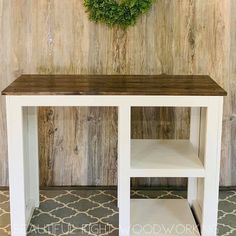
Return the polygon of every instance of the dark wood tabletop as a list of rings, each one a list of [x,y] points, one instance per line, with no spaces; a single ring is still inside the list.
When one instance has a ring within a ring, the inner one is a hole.
[[[2,95],[166,95],[189,96],[223,96],[227,95],[226,91],[222,88],[213,80],[209,76],[197,75],[193,76],[183,75],[22,75],[9,85],[6,89],[2,91]]]

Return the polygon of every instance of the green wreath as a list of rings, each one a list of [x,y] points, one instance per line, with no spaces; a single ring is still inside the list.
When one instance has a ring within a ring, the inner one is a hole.
[[[111,26],[117,25],[123,28],[127,28],[127,27],[135,24],[137,20],[138,16],[148,11],[151,7],[154,0],[84,0],[84,5],[89,13],[89,17],[92,21],[105,23]]]

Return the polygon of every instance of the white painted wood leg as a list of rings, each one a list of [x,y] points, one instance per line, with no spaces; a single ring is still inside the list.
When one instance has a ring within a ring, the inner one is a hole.
[[[206,133],[205,159],[205,166],[206,174],[203,185],[203,198],[202,215],[201,236],[217,236],[217,219],[218,205],[219,183],[220,163],[221,141],[222,119],[223,97],[215,97],[214,102],[209,106],[207,110],[206,121]]]
[[[199,150],[200,127],[200,107],[192,107],[191,110],[190,128],[190,140],[193,146],[195,152],[196,152],[197,155]]]
[[[25,184],[25,172],[27,172],[27,169],[25,169],[23,134],[23,114],[22,107],[15,103],[11,97],[7,97],[7,118],[8,140],[8,152],[9,174],[10,196],[11,225],[11,236],[26,236],[27,220],[27,213],[26,209],[27,205],[26,201]]]
[[[120,170],[119,157],[117,160],[117,205],[118,209],[119,207],[120,203],[119,205],[120,197]]]
[[[125,105],[119,107],[118,116],[118,146],[119,172],[119,229],[119,236],[130,236],[130,179],[129,175],[130,163],[130,107]],[[122,170],[122,175],[121,173]]]
[[[200,107],[192,107],[191,110],[190,129],[190,140],[193,146],[194,150],[197,155],[199,154],[199,150],[200,126]],[[188,201],[190,205],[191,207],[197,198],[197,178],[188,178]]]
[[[22,107],[23,121],[23,141],[24,165],[24,169],[25,189],[25,193],[26,213],[26,227],[29,225],[31,216],[32,216],[34,208],[35,208],[35,201],[32,190],[35,188],[31,185],[33,184],[35,178],[33,174],[35,170],[36,174],[38,170],[31,169],[32,167],[32,163],[34,163],[35,155],[32,155],[34,152],[32,145],[31,145],[34,139],[34,133],[30,133],[32,132],[32,123],[31,118],[29,115],[30,111],[31,110],[26,107]]]
[[[197,199],[197,178],[190,178],[189,176],[188,181],[188,183],[187,198],[190,206],[193,206],[194,201]]]
[[[38,147],[38,124],[37,107],[25,107],[24,106],[23,111],[24,117],[23,115],[25,125],[24,126],[24,135],[25,139],[24,140],[26,152],[25,158],[28,162],[29,176],[29,198],[34,207],[39,207],[39,161],[38,152],[39,154]]]

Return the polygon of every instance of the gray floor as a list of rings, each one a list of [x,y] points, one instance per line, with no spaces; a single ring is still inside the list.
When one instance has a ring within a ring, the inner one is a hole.
[[[118,236],[118,210],[116,206],[116,190],[45,190],[41,192],[41,201],[40,208],[35,210],[28,231],[28,236],[33,236],[38,235],[42,236],[51,235],[55,236],[56,235],[92,236],[101,235]],[[218,235],[223,236],[236,236],[236,191],[220,191],[218,222]],[[6,191],[0,191],[0,236],[10,235],[9,212],[9,193]],[[132,198],[186,198],[186,194],[185,191],[152,191],[140,190],[138,191],[132,191]]]

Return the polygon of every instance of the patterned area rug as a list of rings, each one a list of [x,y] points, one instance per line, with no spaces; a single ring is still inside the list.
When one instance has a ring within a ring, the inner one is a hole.
[[[103,236],[107,235],[112,236],[118,236],[118,210],[116,206],[117,202],[116,194],[115,190],[45,190],[41,192],[41,201],[40,208],[36,209],[32,218],[28,231],[28,236],[34,236],[38,235],[43,236],[60,236],[64,235],[79,236],[94,236],[98,235]],[[236,236],[236,191],[221,191],[220,194],[218,220],[218,236]],[[9,193],[6,191],[0,191],[0,236],[10,236],[9,211]],[[186,191],[161,191],[139,190],[137,191],[132,191],[132,198],[186,198]]]

